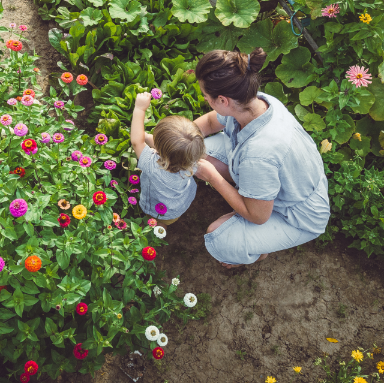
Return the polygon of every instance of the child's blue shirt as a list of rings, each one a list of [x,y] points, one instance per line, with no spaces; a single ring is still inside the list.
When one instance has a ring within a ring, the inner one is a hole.
[[[181,171],[176,173],[172,173],[160,168],[157,161],[160,157],[155,150],[146,145],[139,158],[138,164],[138,168],[142,170],[141,179],[141,185],[140,206],[145,213],[153,217],[168,220],[180,217],[189,207],[194,199],[196,194],[197,185],[192,176],[188,176],[189,173]],[[155,207],[159,203],[166,204],[167,210],[166,214],[158,217]]]

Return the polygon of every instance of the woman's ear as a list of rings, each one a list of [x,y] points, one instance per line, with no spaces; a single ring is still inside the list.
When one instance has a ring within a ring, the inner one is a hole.
[[[219,101],[221,105],[227,107],[229,105],[229,101],[228,97],[223,96],[219,95],[218,97],[218,101]]]

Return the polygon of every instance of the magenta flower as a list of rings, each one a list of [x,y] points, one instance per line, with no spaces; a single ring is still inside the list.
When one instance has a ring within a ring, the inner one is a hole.
[[[87,167],[91,166],[92,162],[92,159],[90,157],[84,156],[80,158],[79,163],[82,167]]]
[[[17,104],[17,100],[14,98],[10,98],[7,102],[7,104],[13,106]]]
[[[5,126],[10,125],[12,122],[12,117],[10,115],[6,114],[0,117],[0,123]]]
[[[116,188],[115,184],[116,185],[118,185],[118,182],[115,180],[111,180],[110,182],[110,186],[114,188]]]
[[[41,134],[42,140],[41,138],[40,142],[45,143],[49,143],[51,139],[51,136],[46,132],[42,133]]]
[[[72,160],[77,161],[79,161],[80,160],[82,156],[82,152],[77,150],[73,152],[72,151],[71,158],[72,156]]]
[[[37,153],[38,149],[37,146],[36,148],[30,151],[26,151],[24,152],[28,155],[33,155]]]
[[[139,191],[139,189],[132,189],[128,192],[133,193],[138,193]]]
[[[26,95],[22,97],[21,102],[22,104],[26,106],[30,106],[34,103],[34,99],[33,97],[29,95]]]
[[[129,197],[128,200],[129,203],[133,205],[136,205],[137,203],[137,201],[135,197]]]
[[[134,185],[139,183],[140,181],[140,180],[139,176],[135,175],[131,175],[129,178],[129,182]]]
[[[64,109],[65,103],[62,101],[55,101],[54,103],[54,107],[60,109]]]
[[[61,133],[57,133],[53,134],[52,140],[56,143],[60,143],[64,141],[64,135]]]
[[[331,18],[336,17],[336,16],[340,11],[339,5],[335,4],[332,4],[321,10],[322,12],[322,16],[325,16]]]
[[[154,99],[158,99],[162,97],[162,92],[161,90],[157,88],[153,88],[151,91],[151,95],[152,95]]]
[[[73,121],[71,120],[65,120],[65,122],[70,123],[70,124],[75,125]],[[74,128],[70,128],[64,127],[64,130],[69,131],[70,131]]]
[[[119,220],[116,222],[114,222],[115,225],[118,229],[123,230],[127,227],[127,223],[123,220],[119,219],[121,220]]]
[[[367,87],[367,85],[373,82],[367,80],[372,79],[372,75],[367,73],[369,69],[365,69],[364,66],[360,67],[357,65],[355,66],[351,66],[347,72],[346,71],[346,76],[348,79],[348,81],[352,82],[357,88],[361,86]]]
[[[27,213],[28,207],[27,202],[23,199],[16,199],[12,201],[9,208],[10,212],[14,217],[18,217],[22,216]]]
[[[22,123],[18,123],[14,128],[14,134],[21,137],[21,136],[25,136],[28,132],[28,129],[26,125]]]
[[[22,32],[27,30],[27,26],[25,25],[20,25],[19,28]]]
[[[167,209],[166,205],[162,203],[159,203],[155,205],[155,209],[158,214],[161,215],[165,215],[167,211]]]
[[[4,269],[5,265],[5,262],[3,258],[1,256],[0,259],[0,272]]]
[[[10,28],[14,29],[15,27],[16,29],[16,23],[10,23]]]
[[[108,160],[104,162],[104,165],[106,169],[111,170],[115,169],[116,168],[116,164],[115,162],[111,160]]]
[[[97,134],[95,138],[95,142],[100,145],[103,145],[107,143],[108,141],[108,139],[106,135],[104,134]]]

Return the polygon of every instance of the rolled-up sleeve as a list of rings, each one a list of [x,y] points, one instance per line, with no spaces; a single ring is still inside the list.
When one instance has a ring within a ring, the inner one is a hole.
[[[239,194],[247,198],[251,198],[261,200],[270,201],[275,199],[280,191],[281,185],[279,177],[279,169],[276,164],[275,164],[263,159],[253,158],[242,160],[239,166]]]

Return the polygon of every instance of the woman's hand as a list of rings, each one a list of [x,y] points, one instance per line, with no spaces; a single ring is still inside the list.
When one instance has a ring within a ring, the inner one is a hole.
[[[145,93],[141,93],[137,94],[136,100],[135,103],[135,109],[137,109],[141,110],[145,112],[149,106],[150,104],[151,98],[151,94],[147,92],[143,92]]]
[[[195,176],[204,181],[209,182],[214,175],[219,174],[213,164],[212,164],[208,161],[204,159],[200,159],[198,163],[198,169],[196,173],[195,172]]]

